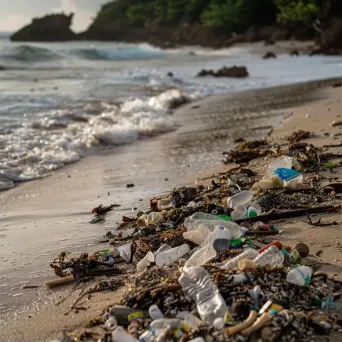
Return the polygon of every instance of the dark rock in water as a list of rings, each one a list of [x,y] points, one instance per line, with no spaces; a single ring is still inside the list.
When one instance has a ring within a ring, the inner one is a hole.
[[[6,70],[6,68],[4,66],[0,65],[0,71]]]
[[[40,18],[36,18],[32,20],[31,24],[24,27],[10,37],[11,41],[65,41],[72,40],[76,39],[77,35],[70,29],[71,23],[72,25],[73,13],[68,16],[64,14],[53,14]]]
[[[267,51],[263,57],[263,59],[277,58],[275,53],[269,51],[268,53]]]
[[[202,77],[206,76],[221,77],[222,77],[244,78],[249,76],[249,74],[246,67],[244,66],[234,66],[229,68],[225,67],[224,67],[215,72],[216,71],[211,70],[207,70],[203,69],[203,70],[199,72],[197,76]]]
[[[167,75],[169,77],[174,77],[174,74],[172,72],[168,72]]]
[[[342,82],[337,82],[333,84],[333,88],[337,88],[342,86]]]
[[[295,49],[290,52],[290,56],[299,56],[299,51],[296,49]]]

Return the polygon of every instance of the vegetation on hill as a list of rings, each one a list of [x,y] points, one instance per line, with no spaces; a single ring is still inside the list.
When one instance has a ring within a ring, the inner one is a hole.
[[[192,25],[197,23],[209,28],[220,29],[231,31],[242,31],[253,25],[268,25],[277,23],[297,23],[308,24],[315,19],[326,1],[320,0],[116,0],[103,5],[94,22],[95,25],[101,22],[120,22],[135,27],[146,27],[147,25],[156,24],[167,25],[180,23]],[[339,0],[330,0],[330,2],[339,2]]]

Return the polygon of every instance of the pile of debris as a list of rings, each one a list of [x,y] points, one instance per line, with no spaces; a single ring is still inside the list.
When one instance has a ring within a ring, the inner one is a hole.
[[[129,264],[136,268],[136,272],[125,280],[128,290],[121,306],[114,306],[105,310],[102,316],[88,323],[87,327],[80,332],[68,334],[65,338],[75,340],[95,340],[119,342],[134,341],[148,342],[169,341],[197,342],[212,341],[315,341],[317,335],[328,335],[330,331],[342,329],[337,312],[342,283],[329,279],[313,265],[307,266],[305,261],[309,254],[309,248],[303,241],[289,247],[277,240],[267,240],[261,237],[276,235],[280,232],[272,221],[281,219],[307,215],[310,224],[318,226],[331,223],[313,222],[310,215],[314,213],[331,213],[340,209],[339,196],[342,191],[342,183],[326,183],[330,178],[317,172],[329,169],[326,164],[337,157],[311,145],[297,142],[310,136],[307,132],[296,132],[289,138],[290,144],[284,151],[278,146],[270,146],[267,141],[242,142],[234,151],[225,154],[226,162],[245,163],[253,159],[271,154],[276,158],[266,169],[262,178],[254,171],[240,166],[215,178],[210,185],[178,188],[172,191],[168,197],[151,200],[150,211],[140,212],[136,218],[123,217],[123,223],[114,231],[109,234],[111,249],[91,255],[85,254],[77,258],[71,258],[64,252],[51,265],[57,275],[62,278],[70,276],[80,281],[85,281],[98,275],[117,275],[118,282],[101,286],[97,290],[117,287],[124,283],[119,274],[125,271],[118,264]],[[103,332],[101,337],[93,332],[94,325]]]

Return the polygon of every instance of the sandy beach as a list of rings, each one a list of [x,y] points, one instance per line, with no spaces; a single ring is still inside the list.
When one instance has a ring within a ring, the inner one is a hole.
[[[119,300],[125,288],[116,291],[97,294],[87,304],[88,310],[66,316],[64,314],[76,294],[59,306],[54,305],[71,287],[66,287],[53,292],[43,288],[43,282],[54,277],[49,265],[55,255],[65,250],[78,253],[96,251],[107,248],[108,244],[100,242],[107,231],[113,229],[120,220],[122,215],[134,216],[138,209],[147,210],[150,198],[165,193],[177,185],[194,184],[195,180],[205,178],[230,168],[221,164],[222,151],[232,148],[236,139],[241,137],[251,140],[269,135],[270,142],[283,142],[285,137],[300,128],[314,133],[313,137],[306,141],[318,146],[340,143],[340,127],[331,127],[330,123],[340,117],[340,101],[342,88],[331,88],[336,81],[329,80],[212,97],[185,105],[172,114],[180,126],[177,131],[129,145],[91,155],[77,163],[62,169],[43,179],[23,184],[14,189],[0,194],[0,205],[1,209],[0,252],[1,331],[0,338],[4,340],[51,339],[61,337],[61,331],[79,327],[100,312],[104,306]],[[302,217],[276,223],[277,228],[281,230],[280,240],[291,245],[302,240],[310,246],[310,261],[322,264],[322,270],[342,281],[342,260],[340,256],[342,240],[338,225],[330,227],[313,227],[305,223],[306,219]],[[88,223],[92,218],[91,209],[100,204],[107,205],[112,203],[121,205],[108,215],[104,224],[92,225]],[[271,160],[256,160],[250,164],[261,172]],[[323,220],[335,220],[342,223],[342,215],[338,213],[333,215],[322,214]],[[38,285],[33,289],[23,289],[23,285]],[[335,177],[340,177],[342,172],[338,168]],[[128,183],[134,183],[134,188],[126,188]],[[323,250],[319,257],[314,256],[319,250]]]

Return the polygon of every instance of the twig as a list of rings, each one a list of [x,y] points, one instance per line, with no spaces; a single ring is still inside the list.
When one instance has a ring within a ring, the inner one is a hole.
[[[306,222],[309,224],[313,226],[330,226],[337,225],[339,224],[335,221],[328,223],[322,223],[321,221],[321,217],[318,221],[314,222],[312,220],[308,212],[306,215],[309,221],[310,222]]]

